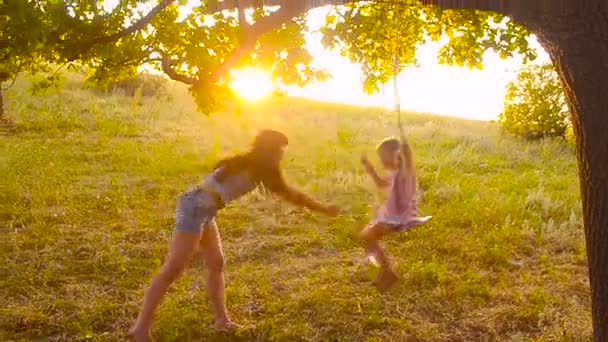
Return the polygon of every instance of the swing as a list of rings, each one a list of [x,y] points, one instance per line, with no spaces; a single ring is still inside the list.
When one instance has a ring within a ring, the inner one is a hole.
[[[408,143],[404,132],[401,116],[400,99],[398,84],[398,78],[400,63],[399,64],[400,48],[400,31],[397,29],[394,43],[393,68],[393,92],[395,105],[395,109],[397,117],[397,125],[399,130],[400,142],[403,145]],[[425,223],[430,220],[433,216],[417,216],[417,207],[414,216],[409,217],[405,222],[401,222],[398,226],[398,231],[404,232]],[[401,149],[401,157],[404,162],[406,159],[406,155],[404,149]],[[405,163],[401,162],[401,172],[405,173]]]

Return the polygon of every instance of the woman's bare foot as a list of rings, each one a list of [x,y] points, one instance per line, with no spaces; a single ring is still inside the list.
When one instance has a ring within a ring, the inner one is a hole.
[[[394,272],[389,270],[387,271],[382,271],[378,276],[375,282],[374,282],[376,287],[380,290],[388,290],[398,282],[399,278],[397,274]]]
[[[240,325],[237,324],[231,321],[230,318],[223,318],[225,319],[220,319],[216,320],[214,326],[216,330],[220,331],[224,331],[231,332],[236,330],[240,328]]]
[[[151,342],[152,340],[150,330],[140,329],[136,327],[134,327],[129,330],[128,335],[127,335],[130,340],[136,342]]]

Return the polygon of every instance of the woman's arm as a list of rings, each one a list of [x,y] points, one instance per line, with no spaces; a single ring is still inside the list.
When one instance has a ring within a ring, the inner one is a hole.
[[[311,210],[323,213],[330,216],[335,216],[339,213],[337,207],[333,206],[325,206],[314,199],[290,186],[286,183],[282,175],[279,172],[268,179],[263,181],[263,185],[271,191],[287,201],[297,206],[305,207]]]
[[[364,154],[361,159],[362,164],[363,164],[366,171],[370,176],[374,182],[379,188],[383,188],[387,186],[388,186],[388,182],[384,179],[378,175],[375,169],[371,163]]]

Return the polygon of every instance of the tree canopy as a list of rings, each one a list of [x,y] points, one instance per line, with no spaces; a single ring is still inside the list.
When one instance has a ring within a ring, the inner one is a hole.
[[[516,53],[523,55],[525,61],[536,59],[536,52],[529,44],[527,30],[511,21],[501,14],[476,10],[444,9],[437,7],[422,6],[418,3],[389,2],[385,3],[357,3],[347,5],[345,10],[337,10],[328,15],[326,25],[322,30],[325,47],[338,49],[353,62],[361,64],[365,76],[364,89],[369,93],[379,91],[381,84],[387,82],[393,72],[393,59],[395,55],[399,57],[400,70],[416,63],[416,48],[429,41],[441,41],[443,45],[437,57],[440,63],[477,68],[483,68],[483,56],[485,51],[492,50],[504,58],[512,56]]]
[[[19,72],[44,73],[32,86],[33,91],[61,83],[61,73],[56,72],[57,68],[83,66],[88,70],[88,80],[103,84],[134,75],[142,64],[150,65],[173,79],[191,85],[190,90],[202,112],[208,113],[218,110],[232,95],[229,85],[231,69],[254,66],[268,71],[279,84],[304,86],[309,83],[326,79],[332,73],[311,66],[313,59],[305,46],[307,4],[293,1],[290,5],[264,7],[261,2],[247,10],[244,2],[205,2],[186,13],[180,11],[187,2],[163,1],[152,7],[148,1],[120,1],[115,7],[104,6],[102,1],[80,2],[48,1],[13,2],[4,5],[7,16],[4,29],[8,43],[2,50],[3,59],[0,81],[11,81]],[[362,87],[369,93],[377,92],[393,73],[393,56],[398,55],[401,70],[416,63],[416,47],[430,40],[444,42],[437,59],[442,63],[481,68],[485,51],[492,49],[505,58],[518,52],[527,60],[536,58],[535,52],[528,43],[528,31],[500,14],[484,11],[449,9],[427,6],[415,1],[377,3],[353,2],[329,11],[322,32],[324,46],[339,51],[353,62],[361,64],[365,79]]]

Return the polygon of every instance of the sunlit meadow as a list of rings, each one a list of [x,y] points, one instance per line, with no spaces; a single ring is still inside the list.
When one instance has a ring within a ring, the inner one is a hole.
[[[204,289],[204,266],[199,259],[172,289],[158,312],[154,335],[160,341],[323,341],[475,341],[493,339],[500,341],[590,341],[590,303],[576,164],[572,147],[560,141],[524,142],[501,134],[495,123],[419,114],[404,114],[407,135],[414,147],[419,171],[422,213],[433,216],[432,221],[414,231],[387,239],[386,246],[404,279],[389,293],[379,293],[371,284],[374,268],[362,262],[363,248],[355,233],[369,220],[369,207],[379,199],[359,164],[360,153],[373,154],[373,146],[385,136],[397,134],[394,113],[378,108],[361,108],[286,98],[242,102],[242,106],[206,117],[197,112],[191,98],[181,85],[171,84],[166,95],[152,97],[103,94],[82,88],[79,78],[71,74],[63,91],[40,97],[27,96],[23,79],[7,93],[8,110],[14,125],[11,134],[0,138],[2,175],[6,183],[1,220],[0,333],[1,341],[120,341],[135,318],[147,283],[162,263],[172,231],[176,195],[201,179],[219,157],[245,149],[259,128],[282,129],[291,139],[284,172],[292,184],[324,201],[338,204],[345,212],[339,218],[327,218],[291,206],[259,191],[233,204],[218,217],[227,263],[228,305],[234,319],[245,326],[235,335],[213,332]]]

